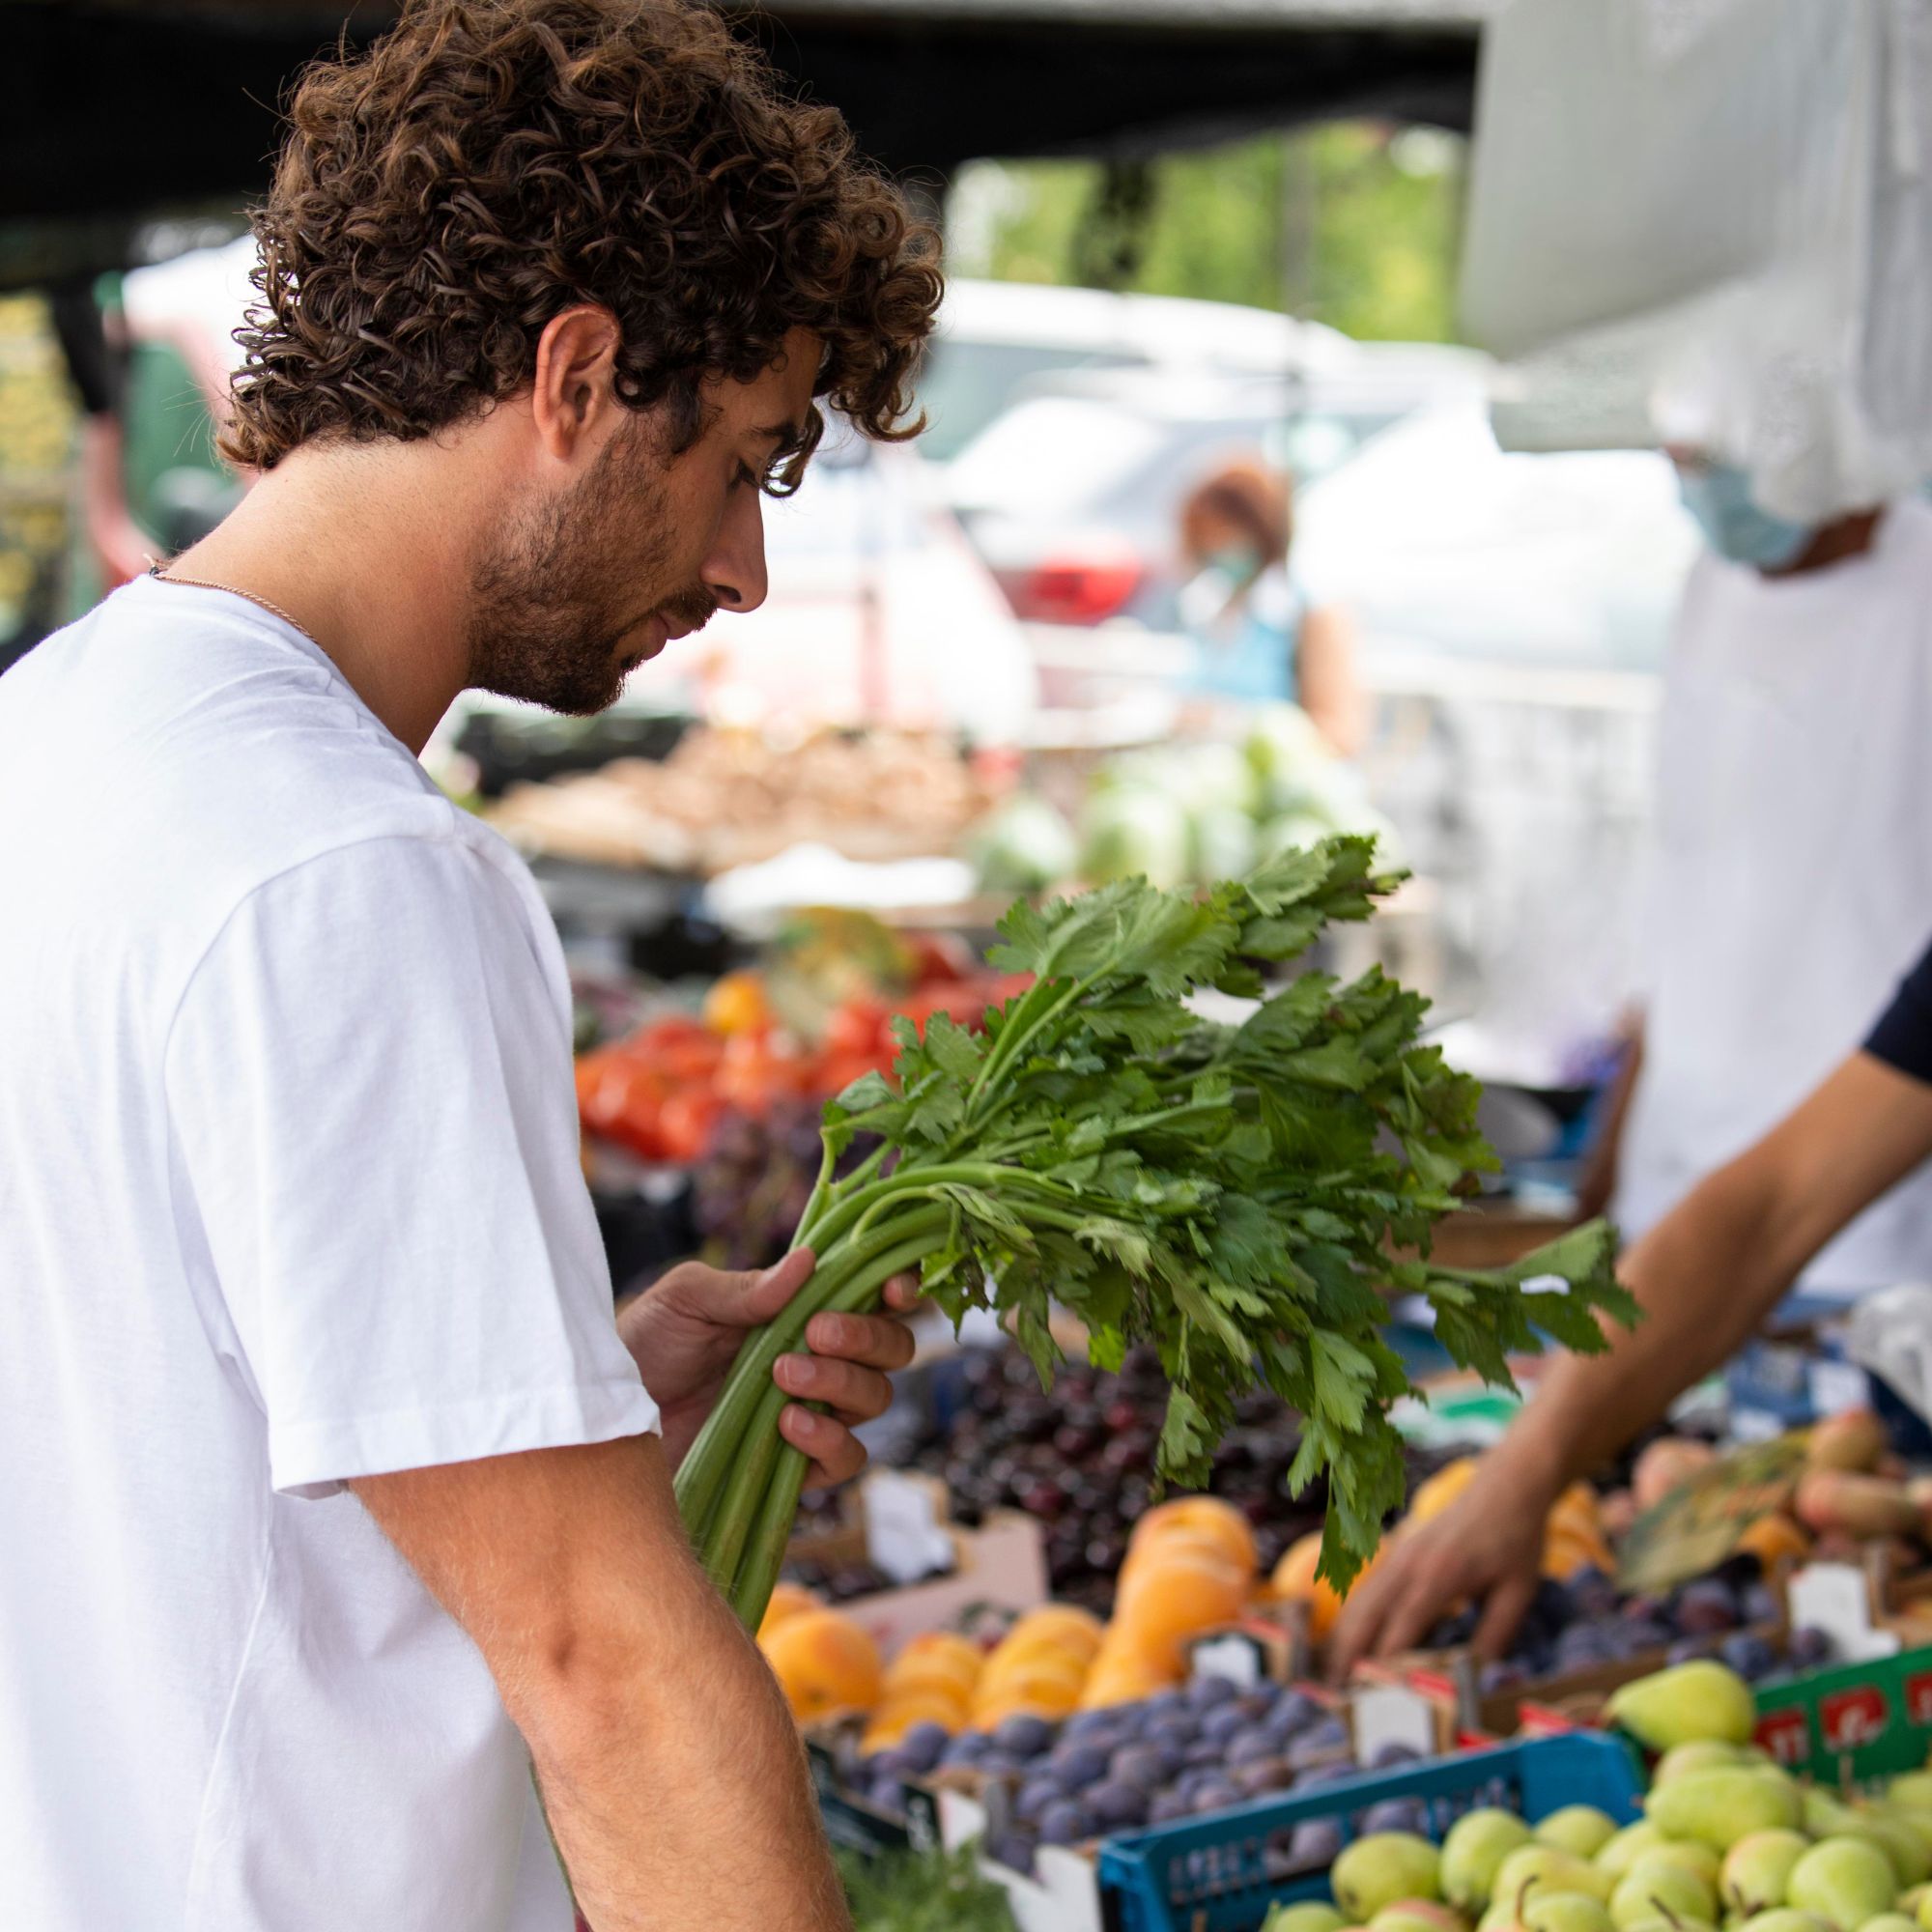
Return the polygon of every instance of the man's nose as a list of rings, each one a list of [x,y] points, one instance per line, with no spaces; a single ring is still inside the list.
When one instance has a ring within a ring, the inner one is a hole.
[[[756,609],[767,599],[768,583],[762,524],[762,493],[751,490],[735,493],[720,530],[719,539],[702,572],[703,582],[722,610],[742,612]]]

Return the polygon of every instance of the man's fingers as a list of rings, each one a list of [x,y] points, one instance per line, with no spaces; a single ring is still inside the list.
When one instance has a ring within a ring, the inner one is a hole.
[[[892,1399],[892,1386],[883,1373],[849,1360],[817,1354],[786,1354],[774,1364],[774,1377],[782,1392],[801,1400],[824,1403],[843,1421],[850,1423],[868,1421],[884,1413]]]
[[[1399,1558],[1391,1558],[1360,1577],[1350,1593],[1327,1646],[1330,1680],[1343,1681],[1356,1660],[1372,1651],[1378,1630],[1387,1609],[1390,1591],[1398,1586]]]
[[[781,1312],[811,1274],[815,1260],[809,1249],[797,1249],[770,1268],[760,1271],[712,1273],[703,1304],[696,1311],[721,1325],[752,1327],[770,1321]]]
[[[915,1274],[902,1274],[894,1277],[887,1283],[884,1297],[887,1306],[900,1314],[909,1313],[923,1304],[923,1298],[920,1278]]]
[[[1502,1656],[1535,1595],[1539,1578],[1525,1572],[1512,1573],[1500,1580],[1488,1598],[1471,1639],[1472,1648],[1479,1659],[1487,1662]]]
[[[834,1357],[893,1373],[910,1365],[917,1346],[909,1330],[895,1319],[828,1312],[814,1316],[806,1326],[806,1344],[819,1356]]]
[[[809,1488],[834,1486],[849,1481],[860,1473],[867,1460],[865,1448],[838,1420],[790,1403],[781,1412],[779,1427],[783,1438],[813,1460],[806,1480]]]

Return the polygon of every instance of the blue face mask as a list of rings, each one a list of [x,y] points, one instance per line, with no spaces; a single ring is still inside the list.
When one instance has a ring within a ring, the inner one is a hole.
[[[1682,499],[1699,526],[1709,546],[1719,555],[1740,564],[1776,571],[1794,562],[1815,536],[1815,526],[1788,522],[1764,512],[1750,499],[1748,476],[1737,468],[1722,464],[1679,470]]]

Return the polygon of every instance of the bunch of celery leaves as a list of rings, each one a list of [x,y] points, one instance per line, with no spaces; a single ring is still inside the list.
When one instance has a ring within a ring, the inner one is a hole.
[[[1497,1162],[1474,1123],[1479,1086],[1419,1041],[1427,1002],[1374,969],[1347,985],[1317,971],[1278,980],[1331,921],[1363,921],[1401,877],[1373,871],[1373,840],[1338,837],[1196,895],[1128,880],[1041,907],[1014,905],[991,963],[1035,981],[971,1032],[935,1015],[923,1035],[900,1020],[895,1083],[868,1075],[826,1106],[822,1174],[794,1238],[816,1254],[815,1272],[781,1317],[747,1339],[717,1406],[677,1474],[677,1497],[697,1550],[744,1621],[756,1628],[781,1563],[808,1465],[777,1433],[784,1399],[771,1373],[817,1310],[870,1310],[893,1274],[917,1268],[930,1296],[956,1322],[971,1306],[997,1309],[1046,1382],[1061,1355],[1048,1326],[1055,1300],[1084,1323],[1094,1362],[1116,1367],[1131,1344],[1151,1343],[1172,1384],[1155,1467],[1165,1481],[1199,1488],[1241,1393],[1265,1384],[1304,1418],[1291,1486],[1327,1477],[1322,1573],[1343,1587],[1372,1552],[1405,1488],[1400,1440],[1386,1411],[1412,1384],[1382,1334],[1391,1293],[1426,1296],[1439,1340],[1459,1364],[1507,1385],[1507,1355],[1539,1348],[1538,1331],[1579,1352],[1607,1346],[1600,1315],[1630,1321],[1634,1306],[1613,1276],[1614,1235],[1595,1222],[1502,1270],[1450,1271],[1426,1260],[1432,1230]],[[1238,1026],[1204,1022],[1188,1002],[1206,988],[1261,1001]],[[834,1169],[860,1134],[878,1145],[840,1179]]]

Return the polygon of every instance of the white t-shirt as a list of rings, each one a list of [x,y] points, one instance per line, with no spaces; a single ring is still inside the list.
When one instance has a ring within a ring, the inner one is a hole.
[[[1707,555],[1691,573],[1666,671],[1652,898],[1644,946],[1645,1060],[1628,1125],[1614,1213],[1628,1235],[1643,1233],[1704,1176],[1756,1141],[1861,1042],[1932,936],[1932,507],[1907,499],[1888,511],[1866,554],[1781,582]],[[1820,1254],[1804,1280],[1821,1292],[1932,1279],[1932,1169],[1904,1179]]]
[[[568,1932],[567,1898],[533,1801],[527,1757],[478,1655],[341,1484],[349,1477],[651,1431],[658,1414],[613,1327],[609,1276],[578,1161],[566,980],[554,930],[526,871],[499,838],[446,802],[314,644],[241,598],[140,580],[0,676],[0,1926],[44,1932]]]

